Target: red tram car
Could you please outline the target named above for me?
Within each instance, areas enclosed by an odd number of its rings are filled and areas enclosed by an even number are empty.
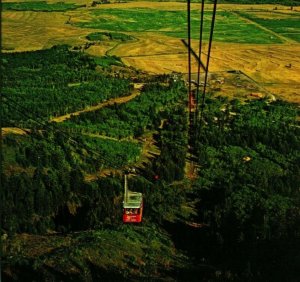
[[[130,191],[128,188],[127,181],[127,175],[125,174],[124,194],[123,209],[123,222],[126,223],[139,223],[142,221],[143,205],[143,197],[142,193]]]

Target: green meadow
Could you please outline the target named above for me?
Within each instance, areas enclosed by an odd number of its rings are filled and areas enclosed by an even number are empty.
[[[132,9],[107,9],[95,10],[91,12],[92,18],[88,21],[78,23],[75,25],[85,28],[91,28],[109,31],[124,32],[154,32],[178,38],[185,38],[187,29],[186,16],[186,11],[171,11],[140,8]],[[214,39],[220,42],[230,42],[254,44],[267,44],[282,43],[282,40],[274,34],[263,29],[253,23],[250,23],[239,17],[239,15],[226,11],[218,11],[215,28]],[[193,39],[199,38],[199,12],[192,10],[191,17],[191,24],[192,28],[191,35]],[[212,12],[206,11],[204,18],[204,40],[208,40],[211,22]],[[293,23],[294,18],[286,20]]]
[[[248,11],[246,12],[239,12],[239,14],[251,20],[264,27],[285,37],[296,41],[300,43],[300,15],[282,14],[278,12],[269,12],[270,17],[264,17],[265,13],[259,12],[254,12]]]
[[[77,5],[72,3],[68,3],[60,2],[50,4],[45,1],[36,1],[34,2],[10,2],[2,3],[2,9],[3,11],[7,10],[26,11],[45,11],[49,12],[58,11],[64,11],[72,9],[76,9],[83,6],[84,5]]]

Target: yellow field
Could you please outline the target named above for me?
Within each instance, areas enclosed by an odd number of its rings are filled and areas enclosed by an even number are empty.
[[[89,5],[88,7],[66,12],[56,12],[2,11],[2,48],[8,52],[33,50],[47,48],[57,44],[83,45],[87,42],[86,35],[97,30],[77,27],[69,23],[88,20],[91,16],[88,12],[92,9],[136,8],[137,7],[176,10],[186,10],[186,3],[148,2],[140,1],[136,2],[101,5],[90,7],[91,2],[84,0],[75,1],[69,0],[65,2]],[[225,43],[214,42],[211,55],[210,72],[217,72],[231,70],[241,70],[258,82],[267,90],[284,99],[300,103],[300,94],[298,90],[300,86],[300,43],[287,42],[283,44],[265,45]],[[125,64],[154,73],[187,72],[187,51],[179,39],[148,32],[144,33],[130,33],[138,40],[121,43],[117,42],[105,42],[90,47],[86,52],[95,56],[102,56],[106,54],[120,56]],[[219,5],[219,10],[226,10],[259,9],[259,16],[268,18],[275,5],[224,5]],[[286,14],[294,12],[285,7],[277,5],[279,11]],[[199,8],[199,4],[193,4],[193,9]],[[197,42],[193,42],[194,48],[197,49]],[[275,17],[286,17],[282,13]],[[293,10],[300,10],[299,6]],[[192,71],[196,71],[195,64]],[[53,0],[48,2],[58,2]]]
[[[60,12],[53,12],[49,13],[25,11],[20,11],[16,12],[12,11],[4,11],[2,14],[2,49],[7,49],[14,48],[14,51],[24,51],[41,49],[50,47],[57,44],[68,44],[73,45],[85,43],[84,35],[88,33],[85,29],[79,29],[67,24],[66,23],[69,17]]]
[[[241,45],[229,43],[217,43],[215,42],[211,51],[210,72],[217,72],[231,70],[241,70],[258,82],[268,91],[276,95],[289,101],[300,103],[300,93],[298,90],[300,87],[300,44],[262,45]],[[121,45],[113,50],[113,54],[122,57],[123,62],[134,67],[154,73],[168,73],[172,71],[187,73],[187,60],[186,49],[179,40],[163,38],[164,43],[160,43],[162,37],[153,35],[146,38],[141,38],[140,42]],[[195,63],[192,69],[193,73],[197,71],[197,67]],[[194,42],[192,47],[196,50],[198,42]],[[143,46],[147,46],[143,49],[143,55],[139,55]],[[206,56],[202,56],[202,60],[206,61]]]

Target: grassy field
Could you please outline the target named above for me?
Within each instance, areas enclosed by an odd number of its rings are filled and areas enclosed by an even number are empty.
[[[87,28],[100,29],[112,31],[117,31],[138,33],[153,32],[160,33],[172,37],[181,38],[185,38],[187,26],[186,21],[186,11],[181,11],[163,10],[140,8],[134,9],[109,9],[93,10],[91,13],[92,18],[90,20],[76,23],[77,26]],[[214,39],[217,41],[226,42],[263,44],[278,43],[282,43],[281,39],[260,28],[253,24],[244,21],[237,15],[227,11],[220,11],[217,16],[217,21]],[[192,39],[199,39],[199,12],[192,11],[191,19],[192,33]],[[204,38],[206,41],[209,37],[210,23],[212,15],[212,11],[206,11],[204,18]]]
[[[68,44],[73,45],[82,44],[86,41],[84,38],[88,31],[83,29],[79,29],[67,24],[69,17],[61,12],[45,12],[23,11],[2,11],[2,50],[19,51],[25,51],[42,49],[50,47],[57,44]]]
[[[273,11],[266,12],[262,11],[248,11],[246,12],[238,12],[243,16],[274,32],[279,34],[290,39],[300,42],[300,27],[299,23],[300,17],[292,13],[284,13]]]
[[[48,3],[45,1],[36,1],[32,2],[3,2],[2,7],[3,11],[9,10],[22,11],[44,11],[48,12],[57,11],[65,11],[75,9],[79,7],[82,7],[82,5],[78,5],[74,4],[61,2],[53,3]]]

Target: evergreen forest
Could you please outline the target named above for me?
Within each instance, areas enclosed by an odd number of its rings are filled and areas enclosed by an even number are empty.
[[[30,116],[35,120],[42,121],[48,121],[50,118],[76,111],[86,107],[95,105],[108,99],[128,95],[133,87],[127,79],[116,78],[96,71],[97,65],[94,58],[87,55],[79,51],[76,52],[68,50],[68,46],[61,46],[55,46],[50,49],[40,50],[33,52],[26,52],[2,54],[2,63],[3,77],[2,88],[3,96],[15,105],[22,104],[22,111],[19,110],[11,111],[4,102],[3,109],[3,118],[2,122],[3,126],[13,126],[17,124],[22,125],[22,127],[30,126],[33,122]]]
[[[188,116],[186,88],[183,80],[177,75],[150,76],[145,78],[144,74],[134,78],[143,84],[138,96],[123,104],[114,103],[100,109],[73,116],[60,123],[51,122],[51,118],[119,97],[129,96],[133,88],[133,81],[122,77],[112,68],[108,71],[96,63],[94,58],[65,46],[57,46],[50,49],[32,52],[2,54],[3,90],[2,127],[21,128],[24,134],[4,133],[2,140],[1,201],[3,264],[4,281],[34,281],[95,281],[113,279],[117,281],[132,281],[146,279],[176,281],[255,281],[296,281],[299,276],[300,204],[300,140],[299,107],[280,100],[272,102],[265,99],[251,100],[228,99],[209,93],[202,113]],[[143,192],[144,202],[143,224],[139,225],[122,224],[123,172],[133,166],[137,171],[128,178],[131,191]],[[188,177],[187,163],[194,163],[195,178]],[[148,140],[153,145],[149,150],[144,146]]]

